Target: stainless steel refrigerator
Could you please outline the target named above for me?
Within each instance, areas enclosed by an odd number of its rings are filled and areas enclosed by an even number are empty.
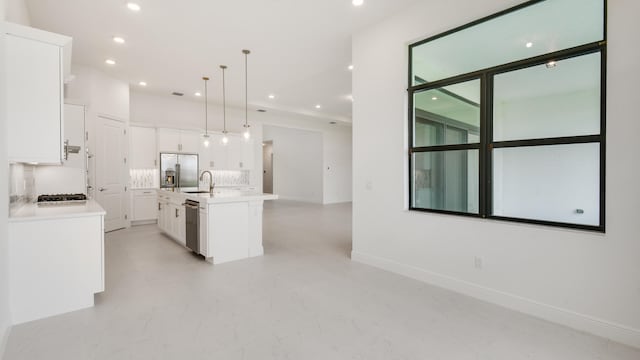
[[[179,188],[198,187],[198,178],[199,174],[198,161],[198,154],[168,153],[160,153],[160,188]]]

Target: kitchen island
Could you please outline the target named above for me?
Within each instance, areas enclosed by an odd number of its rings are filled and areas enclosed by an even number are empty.
[[[194,226],[194,218],[188,221],[186,204],[188,200],[195,202],[198,208],[197,227],[198,236],[196,249],[189,245],[193,251],[204,256],[207,261],[216,264],[263,255],[262,236],[262,217],[264,200],[277,200],[277,195],[259,193],[251,190],[217,190],[212,193],[187,193],[188,189],[174,191],[161,189],[158,193],[158,225],[163,232],[183,246],[187,246],[187,225]]]

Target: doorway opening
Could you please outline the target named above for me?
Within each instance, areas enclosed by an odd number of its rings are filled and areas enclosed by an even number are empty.
[[[266,193],[273,194],[273,140],[264,141],[262,145],[263,145],[263,192]]]

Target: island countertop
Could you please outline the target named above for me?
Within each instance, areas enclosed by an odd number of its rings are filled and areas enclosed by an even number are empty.
[[[182,191],[173,191],[165,189],[158,190],[158,195],[164,195],[172,197],[180,197],[197,201],[201,203],[213,204],[218,203],[244,202],[266,200],[274,200],[279,199],[277,195],[258,192],[251,190],[214,190],[213,194],[207,193],[189,193],[184,191],[196,191],[192,189],[190,190],[182,189]]]

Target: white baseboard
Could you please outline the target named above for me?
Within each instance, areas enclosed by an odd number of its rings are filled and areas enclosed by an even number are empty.
[[[282,195],[278,194],[278,200],[285,200],[290,201],[307,203],[318,204],[322,204],[322,201],[318,201],[310,200],[306,198],[292,197],[293,196]]]
[[[485,301],[579,330],[616,341],[633,347],[640,348],[640,330],[557,307],[526,298],[486,287],[412,266],[370,255],[353,251],[351,256],[351,260],[379,268],[447,289]]]
[[[152,224],[157,224],[157,220],[155,219],[151,220],[143,220],[131,221],[131,226],[147,225]]]
[[[323,205],[330,205],[345,204],[350,203],[353,201],[351,200],[337,200],[333,201],[323,202]]]

